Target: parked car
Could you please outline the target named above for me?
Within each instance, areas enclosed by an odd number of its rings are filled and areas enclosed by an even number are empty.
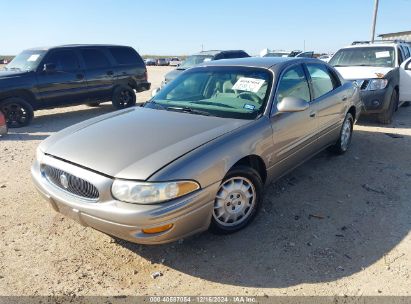
[[[308,58],[313,58],[314,56],[314,52],[312,51],[305,51],[307,52],[302,52],[296,55],[295,57]]]
[[[341,49],[330,59],[329,63],[337,69],[345,79],[355,81],[361,89],[361,94],[365,107],[364,114],[376,116],[380,123],[387,124],[391,123],[394,112],[403,104],[411,100],[408,95],[404,95],[403,91],[408,89],[400,85],[400,67],[404,60],[410,57],[411,50],[407,44],[399,41],[383,41],[368,42],[364,41],[355,42],[351,45]],[[406,73],[402,73],[403,77],[407,77]]]
[[[157,62],[156,59],[152,58],[148,58],[144,60],[147,67],[148,66],[155,66]]]
[[[167,66],[169,65],[168,61],[164,58],[161,58],[157,59],[156,65],[159,66]]]
[[[332,67],[316,59],[296,58],[245,58],[241,59],[208,62],[188,70],[160,91],[144,106],[108,114],[77,124],[51,136],[40,144],[31,172],[35,184],[54,209],[86,225],[111,235],[137,243],[155,244],[173,241],[210,228],[215,233],[230,233],[242,229],[252,221],[262,203],[263,185],[278,178],[305,160],[327,147],[340,154],[346,152],[350,145],[353,127],[361,109],[358,87],[342,79]],[[144,140],[136,140],[136,130],[145,129]]]
[[[177,57],[172,57],[174,58],[170,58],[169,65],[172,66],[179,66],[181,63],[180,59]]]
[[[7,134],[8,130],[7,123],[6,124],[6,119],[3,113],[0,110],[0,136],[5,136],[3,135]]]
[[[140,92],[150,89],[150,84],[147,80],[146,66],[138,53],[131,47],[108,45],[67,45],[58,47],[32,49],[24,51],[14,58],[0,73],[0,109],[5,115],[9,127],[19,127],[28,125],[32,118],[34,110],[86,103],[92,105],[111,100],[115,108],[119,109],[136,105],[136,96],[134,90]]]
[[[328,63],[330,59],[331,59],[333,55],[331,54],[326,54],[319,56],[318,59]]]
[[[184,71],[198,64],[214,60],[241,58],[250,57],[245,51],[241,50],[228,50],[224,51],[218,50],[213,50],[209,51],[203,51],[199,53],[189,56],[178,68],[167,73],[163,82],[162,85],[163,86],[173,80]]]
[[[288,57],[290,53],[291,52],[285,51],[271,51],[267,53],[262,57]]]
[[[314,56],[314,52],[312,51],[303,52],[298,50],[292,51],[271,51],[267,50],[267,53],[262,57],[294,57],[313,58]]]

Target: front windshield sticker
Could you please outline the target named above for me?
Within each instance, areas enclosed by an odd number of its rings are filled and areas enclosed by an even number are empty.
[[[383,51],[379,52],[376,52],[375,54],[376,58],[385,58],[390,57],[390,52],[388,51]]]
[[[234,90],[248,91],[251,92],[255,93],[259,91],[259,90],[265,82],[265,80],[261,79],[243,77],[236,82],[232,88]]]
[[[34,62],[37,61],[37,60],[40,56],[40,54],[34,54],[30,56],[27,60],[28,61]]]

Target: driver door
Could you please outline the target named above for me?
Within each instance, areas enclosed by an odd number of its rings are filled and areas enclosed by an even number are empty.
[[[399,98],[400,102],[402,102],[411,101],[411,58],[407,58],[409,59],[405,61],[401,64],[400,69],[400,83],[399,90],[400,94]]]

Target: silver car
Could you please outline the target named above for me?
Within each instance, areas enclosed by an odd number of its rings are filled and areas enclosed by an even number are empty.
[[[248,58],[242,59],[214,61],[188,70],[160,91],[142,107],[129,108],[97,117],[72,126],[50,137],[40,144],[31,172],[36,186],[55,210],[85,225],[117,237],[137,243],[156,244],[173,241],[209,229],[217,233],[230,233],[240,230],[251,222],[261,205],[264,185],[280,177],[301,163],[327,147],[340,154],[346,152],[350,144],[354,124],[360,113],[361,105],[358,89],[353,83],[344,81],[335,69],[320,60],[304,58]]]

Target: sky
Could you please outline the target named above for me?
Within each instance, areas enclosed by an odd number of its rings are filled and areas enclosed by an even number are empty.
[[[133,47],[142,55],[188,55],[201,50],[218,49],[243,49],[252,55],[258,54],[264,48],[283,50],[305,49],[312,50],[319,52],[333,52],[355,40],[370,40],[374,0],[208,0],[204,1],[188,0],[13,0],[0,0],[0,55],[14,55],[27,48],[75,43],[100,43],[128,45]],[[380,0],[376,30],[377,34],[400,31],[411,30],[411,0]]]

